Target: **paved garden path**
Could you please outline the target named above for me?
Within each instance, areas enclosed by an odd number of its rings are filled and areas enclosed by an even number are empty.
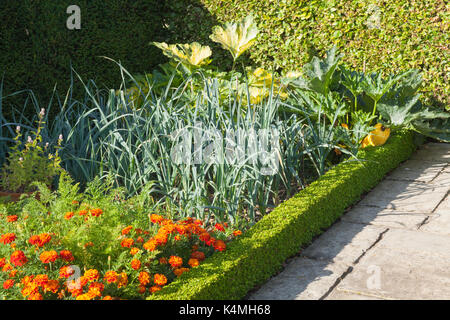
[[[259,289],[249,295],[249,299],[291,300],[314,299],[450,299],[450,144],[429,143],[420,147],[411,158],[390,174],[375,188],[328,230],[321,235],[307,248],[289,262],[281,273],[271,279]]]

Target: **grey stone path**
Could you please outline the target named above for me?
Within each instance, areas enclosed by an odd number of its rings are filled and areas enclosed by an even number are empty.
[[[249,299],[275,300],[334,299],[450,299],[450,144],[429,143],[420,147],[411,158],[390,174],[335,224],[292,260],[281,273],[271,279],[259,289],[249,295]]]

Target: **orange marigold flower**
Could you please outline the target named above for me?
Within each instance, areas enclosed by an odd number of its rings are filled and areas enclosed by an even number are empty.
[[[0,243],[6,244],[10,244],[11,242],[15,241],[16,237],[17,236],[13,233],[5,233],[7,234],[3,234],[0,238]]]
[[[14,281],[15,280],[10,279],[6,280],[3,284],[3,289],[7,290],[13,286],[14,285]]]
[[[220,240],[216,240],[213,245],[215,250],[220,251],[224,251],[226,249],[226,245],[224,241]]]
[[[193,253],[192,251],[191,258],[192,258],[196,259],[200,261],[203,261],[205,258],[205,254],[203,252],[199,251],[194,251]]]
[[[145,293],[146,289],[146,287],[142,285],[139,285],[138,288],[138,293],[143,294]]]
[[[60,268],[59,273],[59,277],[62,278],[67,278],[74,274],[75,270],[74,270],[69,266],[64,266]]]
[[[46,284],[48,283],[49,279],[48,280],[48,275],[44,274],[40,274],[35,277],[33,281],[37,286],[42,287]]]
[[[238,230],[234,231],[233,234],[234,236],[238,236],[242,235],[242,231]]]
[[[10,278],[13,278],[17,275],[18,271],[19,270],[14,270],[10,272],[9,275]]]
[[[96,297],[95,293],[94,293],[90,291],[86,292],[88,293],[78,295],[76,298],[76,300],[92,300]]]
[[[198,249],[198,245],[193,245],[191,249],[193,250],[191,251],[196,251]]]
[[[161,216],[156,214],[151,214],[150,217],[150,221],[153,223],[160,223],[165,219]]]
[[[189,268],[178,268],[173,271],[174,273],[177,277],[184,273],[185,272],[189,271]]]
[[[165,245],[167,243],[168,239],[168,235],[166,234],[157,234],[154,238],[154,239],[157,243],[159,245]]]
[[[46,243],[50,242],[52,238],[50,234],[46,233],[43,233],[39,235],[39,246],[41,247],[45,245]]]
[[[25,264],[28,260],[23,252],[23,251],[18,250],[18,251],[13,252],[10,257],[10,262],[15,266],[19,267]]]
[[[181,237],[178,235],[177,234],[174,238],[174,240],[179,241],[181,240]]]
[[[64,217],[66,220],[70,220],[74,215],[74,212],[66,212]]]
[[[118,288],[120,288],[126,286],[127,286],[128,282],[128,278],[126,273],[124,272],[122,272],[119,276],[118,282],[117,284]]]
[[[103,300],[112,300],[112,297],[108,295],[108,296],[103,297],[102,301]]]
[[[224,232],[225,230],[223,225],[219,223],[215,224],[215,229],[219,231]]]
[[[6,258],[0,258],[0,268],[3,268],[5,266],[6,262]]]
[[[7,217],[7,222],[14,222],[18,220],[18,216],[16,215],[10,215],[8,216]]]
[[[163,286],[167,283],[167,279],[165,275],[161,274],[155,274],[154,277],[154,282],[156,285]]]
[[[113,271],[107,271],[104,276],[104,280],[108,283],[114,283],[118,280],[118,276],[117,272]]]
[[[128,226],[121,230],[122,235],[125,235],[130,234],[128,233],[132,230],[133,226]]]
[[[199,265],[200,263],[198,262],[200,261],[194,258],[190,258],[192,259],[189,259],[188,263],[191,267],[195,267]]]
[[[156,292],[162,289],[160,288],[162,287],[157,286],[153,286],[149,288],[149,291],[152,293]]]
[[[90,210],[91,215],[95,217],[99,217],[103,212],[103,210],[99,208],[95,208]]]
[[[72,203],[74,205],[76,205],[80,203],[76,200],[73,200]]]
[[[159,260],[159,263],[162,264],[167,264],[168,262],[166,258],[165,257],[161,257]]]
[[[140,273],[138,277],[138,281],[139,279],[140,284],[144,286],[150,283],[150,276],[147,272],[144,271],[140,272]]]
[[[66,262],[70,262],[74,260],[74,258],[72,254],[69,250],[63,250],[61,251],[60,252],[59,257],[63,260],[68,261]]]
[[[50,251],[45,251],[41,253],[40,257],[39,257],[42,263],[46,263],[55,262],[58,257],[58,253],[56,251],[52,250]]]
[[[137,242],[142,243],[145,241],[143,237],[139,236],[136,240]]]
[[[154,240],[150,240],[146,242],[143,246],[143,248],[149,251],[154,251],[158,245],[156,241]]]
[[[48,281],[44,286],[44,291],[47,292],[49,291],[53,293],[57,293],[59,289],[59,284],[58,280],[48,280]]]
[[[99,271],[95,269],[88,269],[84,274],[84,276],[87,280],[89,282],[97,281],[100,277]]]
[[[137,235],[144,233],[143,232],[143,230],[139,228],[136,228],[135,231]]]
[[[78,213],[78,215],[82,216],[86,216],[88,213],[88,211],[84,209],[83,210],[79,210]]]
[[[121,241],[121,246],[124,247],[130,248],[134,244],[134,240],[130,238],[126,238]]]
[[[132,247],[134,248],[131,248],[130,253],[132,255],[136,255],[140,250],[140,249],[136,247]]]
[[[92,293],[95,296],[101,296],[104,289],[104,284],[99,282],[94,282],[89,285],[89,287],[88,292]]]
[[[11,264],[8,263],[6,264],[2,267],[2,271],[5,272],[7,272],[13,270],[13,266],[12,268]]]
[[[141,262],[137,259],[133,259],[131,262],[131,267],[135,270],[136,270],[140,269],[141,265]]]
[[[182,266],[183,261],[181,257],[175,256],[171,256],[169,259],[169,263],[173,268],[177,268]]]
[[[38,292],[34,293],[32,293],[28,298],[28,300],[43,300],[43,298],[42,294],[41,294]]]

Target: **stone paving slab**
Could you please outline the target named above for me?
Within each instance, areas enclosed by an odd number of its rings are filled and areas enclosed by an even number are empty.
[[[431,161],[434,162],[445,162],[450,163],[450,144],[440,143],[429,143],[422,146],[411,156],[411,160]]]
[[[428,216],[421,213],[409,212],[405,212],[398,210],[386,209],[382,208],[357,205],[342,217],[342,221],[367,224],[392,228],[414,229],[415,230],[426,220]]]
[[[450,299],[450,238],[416,231],[400,230],[393,229],[388,231],[380,242],[365,255],[354,268],[335,289],[354,292],[362,294],[395,299]],[[379,282],[375,280],[379,274]]]
[[[318,238],[307,248],[300,254],[302,256],[318,260],[324,260],[344,263],[349,265],[355,261],[371,247],[379,238],[381,234],[387,230],[387,228],[375,226],[369,226],[361,224],[350,223],[341,221],[334,225]]]
[[[316,300],[324,296],[339,278],[347,271],[348,267],[344,264],[336,263],[325,261],[318,261],[302,257],[298,257],[291,261],[288,265],[280,274],[270,280],[261,288],[249,297],[249,300]]]
[[[323,300],[385,300],[385,298],[378,297],[366,295],[355,293],[349,291],[337,290],[332,290],[334,291]]]
[[[446,187],[448,191],[449,189],[450,191],[450,171],[442,171],[439,175],[430,182],[430,184],[438,186]]]
[[[422,231],[445,235],[450,236],[450,195],[449,194],[441,203],[427,221],[427,223],[420,227],[421,232]]]
[[[430,214],[437,206],[442,199],[448,192],[448,187],[441,184],[427,184],[416,182],[402,181],[384,180],[379,184],[368,194],[360,201],[360,205],[372,206],[409,212],[417,212],[426,214]]]
[[[446,167],[447,163],[443,162],[435,162],[431,163],[418,160],[410,160],[402,164],[389,175],[385,179],[392,180],[396,180],[415,181],[428,183],[438,176],[439,173]]]

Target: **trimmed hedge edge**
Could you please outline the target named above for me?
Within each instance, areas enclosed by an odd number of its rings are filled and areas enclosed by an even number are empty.
[[[387,143],[380,147],[369,147],[359,152],[358,157],[361,161],[347,161],[337,165],[317,180],[291,198],[282,203],[241,236],[230,243],[225,252],[218,252],[197,267],[183,274],[172,283],[148,298],[166,300],[207,300],[242,299],[254,287],[263,283],[279,270],[285,260],[299,252],[301,247],[310,243],[315,236],[321,233],[332,224],[344,213],[345,209],[359,200],[362,194],[372,189],[390,171],[409,158],[416,146],[414,142],[414,133],[410,131],[401,131],[391,136]]]

